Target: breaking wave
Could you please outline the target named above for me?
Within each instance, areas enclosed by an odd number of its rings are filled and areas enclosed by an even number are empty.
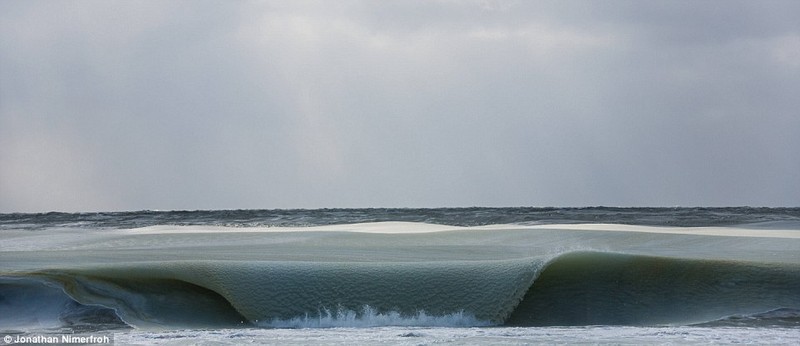
[[[0,278],[0,326],[7,329],[36,327],[41,328],[162,328],[241,327],[296,328],[400,326],[476,326],[499,325],[528,326],[557,325],[683,325],[707,323],[721,325],[797,325],[800,307],[800,269],[798,265],[657,257],[608,252],[574,251],[547,258],[524,258],[515,260],[387,263],[206,261],[127,264],[64,270],[45,270],[9,273]]]

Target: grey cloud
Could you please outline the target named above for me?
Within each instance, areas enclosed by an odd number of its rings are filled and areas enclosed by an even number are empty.
[[[797,205],[800,187],[795,176],[800,169],[800,118],[796,114],[800,67],[792,59],[800,56],[800,29],[789,13],[796,13],[794,2],[490,2],[261,2],[257,3],[169,2],[136,3],[78,2],[65,3],[8,1],[0,4],[0,203],[1,211],[393,206],[538,205]]]

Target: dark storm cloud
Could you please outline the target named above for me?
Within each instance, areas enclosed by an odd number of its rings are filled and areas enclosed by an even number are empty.
[[[800,188],[795,172],[800,171],[800,103],[794,95],[800,86],[800,28],[791,15],[800,10],[795,2],[595,2],[431,1],[365,2],[49,2],[5,1],[0,6],[0,211],[391,206],[533,205],[797,205]]]

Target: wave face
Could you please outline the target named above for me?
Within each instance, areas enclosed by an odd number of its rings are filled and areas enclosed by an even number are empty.
[[[499,261],[423,263],[315,263],[293,262],[272,263],[254,262],[205,262],[134,265],[64,271],[42,271],[24,275],[40,279],[28,283],[29,287],[40,290],[46,285],[61,287],[67,296],[49,299],[73,300],[84,305],[98,305],[114,309],[122,321],[138,327],[233,327],[244,324],[265,325],[295,325],[309,316],[330,320],[320,325],[337,325],[335,320],[362,320],[366,317],[380,323],[442,324],[451,321],[456,324],[484,325],[502,323],[522,298],[537,272],[535,261]],[[3,285],[3,296],[10,296],[15,287]],[[39,301],[42,297],[32,296],[26,302]]]
[[[565,225],[493,225],[477,227],[436,226],[409,222],[287,228],[168,226],[137,228],[34,227],[0,230],[0,331],[25,331],[69,328],[76,331],[112,330],[127,328],[160,329],[235,328],[305,328],[396,326],[523,326],[634,325],[766,326],[797,327],[800,296],[800,230],[792,222],[774,221],[752,225],[708,228],[581,224]]]
[[[39,327],[57,327],[96,324],[118,328],[123,324],[146,328],[225,328],[249,326],[272,327],[357,327],[391,325],[458,326],[510,325],[517,326],[572,325],[639,325],[688,324],[717,321],[757,324],[776,315],[758,313],[800,307],[800,267],[794,266],[678,259],[592,252],[571,252],[559,256],[545,265],[535,260],[388,264],[325,263],[177,263],[169,265],[137,265],[74,271],[44,271],[8,278],[0,283],[0,295],[6,303],[2,309],[50,323]],[[32,322],[22,319],[15,322],[2,321],[6,327],[23,326]],[[779,315],[789,322],[797,315]],[[737,319],[725,316],[749,316]]]
[[[739,263],[726,261],[694,260],[638,256],[611,253],[577,252],[563,255],[549,265],[541,274],[506,323],[512,325],[642,325],[687,324],[711,321],[735,314],[753,315],[780,307],[800,307],[800,267],[769,264]]]
[[[0,330],[10,330],[35,328],[36,329],[57,329],[68,328],[78,333],[129,328],[112,309],[97,305],[82,305],[63,292],[62,286],[44,281],[34,276],[23,277],[0,277]]]

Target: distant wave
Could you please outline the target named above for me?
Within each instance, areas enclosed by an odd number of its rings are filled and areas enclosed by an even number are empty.
[[[6,273],[0,280],[0,327],[7,329],[22,328],[123,328],[130,326],[145,328],[253,327],[286,328],[399,325],[432,326],[474,326],[497,325],[530,326],[553,325],[682,325],[703,323],[759,325],[767,321],[782,321],[783,325],[796,323],[800,304],[800,268],[796,265],[657,257],[608,252],[571,251],[547,258],[527,258],[514,260],[393,263],[186,261],[99,266],[86,268]]]
[[[439,224],[457,226],[476,226],[502,224],[612,223],[638,225],[691,227],[710,226],[727,226],[771,222],[800,223],[800,208],[727,207],[721,208],[697,207],[654,208],[640,207],[584,207],[580,208],[560,207],[533,207],[493,208],[476,207],[472,208],[395,208],[252,210],[145,211],[80,213],[61,213],[57,212],[30,214],[19,213],[9,214],[0,214],[0,230],[13,229],[39,230],[64,227],[85,229],[108,228],[136,228],[159,225],[182,226],[195,226],[202,225],[232,227],[302,227],[326,225],[396,221]]]

